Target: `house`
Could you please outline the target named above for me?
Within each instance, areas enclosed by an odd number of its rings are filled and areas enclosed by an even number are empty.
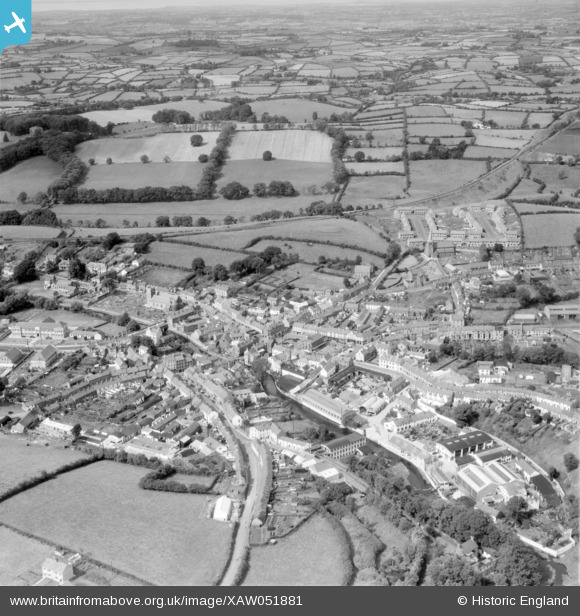
[[[34,354],[30,362],[31,369],[36,370],[45,370],[57,360],[59,354],[55,347],[51,345],[47,345],[45,348],[38,351]]]
[[[36,430],[37,433],[53,438],[72,439],[74,435],[74,426],[72,425],[53,420],[49,418],[45,418],[39,425]]]
[[[345,436],[333,440],[326,443],[321,446],[323,452],[327,455],[337,459],[357,454],[357,449],[365,445],[366,445],[366,437],[357,433],[352,433]]]
[[[26,356],[20,350],[15,347],[11,347],[7,352],[0,353],[0,370],[6,370],[15,368],[19,364],[23,361]]]
[[[396,433],[400,433],[425,424],[435,423],[437,420],[437,416],[433,413],[429,411],[426,411],[413,414],[412,416],[391,420],[385,422],[385,428],[390,431]]]
[[[214,520],[226,522],[229,520],[231,514],[232,506],[232,502],[230,498],[225,495],[223,495],[217,499],[214,510],[213,517]]]
[[[16,423],[11,427],[11,433],[20,434],[25,433],[29,429],[33,428],[38,420],[38,416],[34,412],[30,411],[25,415]]]
[[[70,580],[74,577],[74,572],[73,565],[69,562],[64,562],[52,557],[44,559],[42,566],[42,576],[48,580],[52,580],[60,585],[62,585]]]
[[[354,278],[360,279],[367,278],[371,278],[373,270],[373,265],[369,263],[366,264],[355,265],[353,274]]]

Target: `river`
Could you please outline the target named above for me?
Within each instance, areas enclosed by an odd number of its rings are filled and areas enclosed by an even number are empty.
[[[284,397],[279,391],[273,378],[269,375],[265,375],[262,383],[267,394],[284,400],[289,404],[289,408],[296,414],[317,424],[326,426],[329,430],[335,433],[341,433],[342,429],[334,423],[328,420],[309,409],[295,402]],[[417,469],[410,463],[372,441],[367,441],[367,444],[372,451],[385,454],[394,463],[400,462],[408,469],[408,483],[415,489],[419,491],[430,491],[432,488]]]

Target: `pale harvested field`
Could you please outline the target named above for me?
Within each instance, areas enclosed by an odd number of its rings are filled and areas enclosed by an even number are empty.
[[[59,227],[23,226],[17,226],[7,225],[5,226],[0,226],[0,238],[18,240],[37,240],[57,238],[62,231]],[[14,209],[20,210],[20,206]],[[15,206],[12,206],[8,209],[11,209]]]
[[[259,121],[261,115],[266,112],[272,115],[276,115],[285,116],[290,122],[296,122],[311,121],[313,112],[316,112],[320,118],[328,117],[333,113],[341,114],[350,110],[345,108],[318,102],[296,98],[289,99],[273,99],[262,101],[255,101],[250,104]]]
[[[481,147],[506,148],[519,149],[527,145],[528,141],[527,139],[523,139],[503,137],[489,134],[483,134],[479,133],[476,138],[476,144]]]
[[[194,100],[182,100],[184,101],[173,102],[144,106],[138,106],[131,110],[116,110],[94,111],[81,114],[82,116],[94,121],[103,126],[110,122],[117,124],[142,121],[143,122],[151,121],[152,116],[158,111],[164,109],[171,109],[184,110],[193,115],[197,121],[204,111],[210,111],[223,108],[228,104],[224,102],[207,100],[202,102]]]
[[[236,260],[245,258],[245,254],[228,251],[223,251],[215,249],[181,245],[165,242],[153,242],[149,248],[149,252],[145,255],[147,259],[159,264],[183,267],[190,269],[193,258],[202,257],[207,265],[212,266],[218,264],[222,264],[228,267],[230,263]],[[194,240],[203,243],[202,238]],[[185,272],[180,275],[183,277]]]
[[[296,190],[301,192],[309,186],[315,186],[319,189],[333,179],[332,163],[310,162],[302,162],[291,160],[282,160],[278,159],[267,162],[264,161],[260,159],[246,160],[236,160],[228,161],[222,170],[222,176],[217,183],[218,191],[229,182],[236,181],[247,187],[252,191],[253,187],[256,183],[263,183],[268,184],[273,180],[279,180],[290,181]],[[292,198],[279,198],[275,209],[286,210],[286,202]],[[242,206],[246,201],[239,201]]]
[[[571,246],[575,245],[574,234],[575,230],[580,226],[580,213],[573,213],[567,214],[539,214],[526,216],[522,216],[522,222],[524,234],[525,248],[539,248],[545,246]]]
[[[0,173],[0,200],[15,203],[18,195],[23,191],[26,192],[29,198],[33,198],[39,191],[45,192],[50,184],[54,181],[59,178],[62,173],[62,168],[55,162],[44,156],[37,156],[19,163],[7,171]]]
[[[63,475],[13,497],[0,505],[0,520],[57,544],[90,553],[92,557],[153,583],[163,585],[209,585],[218,577],[225,565],[231,530],[226,524],[207,519],[204,514],[206,498],[202,496],[140,490],[137,483],[148,470],[110,462],[100,462]]]
[[[461,161],[439,160],[410,161],[411,187],[410,192],[412,196],[426,197],[449,191],[459,187],[478,177],[486,172],[486,165],[484,161]]]
[[[345,572],[341,565],[341,556],[342,552],[338,537],[328,522],[316,515],[306,522],[297,530],[288,536],[279,540],[276,545],[267,545],[263,547],[255,547],[251,550],[249,571],[243,583],[244,586],[337,586],[342,584]]]
[[[118,188],[133,189],[143,188],[147,186],[156,187],[166,187],[186,185],[193,188],[197,186],[202,176],[204,165],[198,162],[174,162],[170,163],[130,163],[114,165],[98,165],[90,167],[86,178],[80,187],[88,189],[102,189],[118,187]]]
[[[0,494],[13,487],[22,481],[37,476],[43,471],[53,471],[66,464],[86,456],[75,451],[52,447],[47,447],[39,443],[27,446],[28,440],[22,437],[0,434]]]
[[[146,155],[151,162],[163,162],[164,157],[168,155],[172,162],[197,162],[200,154],[209,154],[214,146],[219,132],[206,132],[202,134],[204,141],[204,145],[197,147],[192,147],[190,143],[191,133],[168,133],[158,134],[150,137],[134,138],[106,138],[87,141],[80,144],[76,149],[76,153],[86,164],[92,157],[100,165],[106,165],[106,159],[110,157],[113,161],[113,165],[121,163],[140,163],[141,156]]]
[[[304,162],[327,163],[331,162],[330,151],[333,141],[326,135],[317,131],[297,130],[279,130],[277,131],[265,131],[237,132],[229,149],[229,158],[233,161],[262,159],[263,152],[267,150],[271,151],[274,158]]]

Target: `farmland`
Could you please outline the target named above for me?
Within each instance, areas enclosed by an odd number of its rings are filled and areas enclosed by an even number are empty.
[[[346,163],[347,170],[353,175],[363,175],[367,174],[371,175],[375,173],[380,174],[397,174],[404,175],[404,163],[402,162],[370,162],[350,163]]]
[[[25,439],[18,439],[0,434],[0,447],[2,454],[0,461],[0,494],[13,487],[22,481],[37,476],[43,471],[53,471],[63,465],[84,457],[76,452],[54,447],[46,447],[39,443],[28,445]]]
[[[86,178],[80,187],[88,189],[103,189],[115,187],[129,189],[136,189],[145,186],[166,187],[186,185],[195,188],[203,174],[203,164],[198,162],[193,163],[175,162],[170,164],[160,163],[150,163],[145,165],[141,163],[128,163],[121,165],[102,165],[90,167]]]
[[[252,103],[252,107],[258,118],[265,112],[274,115],[285,116],[290,122],[300,122],[312,120],[312,115],[315,111],[321,118],[330,116],[333,113],[340,114],[350,110],[348,108],[295,98],[291,99],[274,99],[266,101],[257,101]]]
[[[25,191],[29,198],[33,198],[40,191],[45,192],[49,185],[61,176],[62,170],[59,165],[46,157],[42,156],[37,156],[20,163],[8,170],[0,174],[0,199],[4,201],[15,203],[20,192]]]
[[[478,177],[486,172],[486,166],[484,162],[476,161],[455,161],[426,160],[422,161],[410,161],[411,188],[410,192],[413,197],[424,197],[433,195],[457,188]]]
[[[25,581],[19,578],[26,575],[29,570],[35,570],[38,575],[40,574],[42,562],[49,553],[49,547],[42,543],[33,539],[25,537],[5,527],[0,526],[0,544],[2,547],[0,562],[0,586],[15,586],[24,585]]]
[[[543,144],[540,149],[544,152],[556,154],[563,154],[580,155],[580,123],[577,123],[570,127],[563,132],[551,138]]]
[[[342,565],[343,551],[337,535],[328,522],[317,515],[306,522],[294,532],[279,540],[278,544],[252,548],[249,571],[243,583],[244,586],[273,586],[277,585],[300,586],[318,585],[323,586],[336,586],[344,584],[345,571]]]
[[[580,213],[572,212],[570,214],[564,213],[556,215],[552,214],[539,214],[522,216],[522,222],[526,248],[539,248],[545,246],[572,246],[575,244],[574,233],[577,227],[580,226]]]
[[[324,163],[331,163],[330,152],[332,142],[328,135],[315,131],[279,130],[265,131],[240,132],[236,133],[229,149],[229,157],[232,161],[261,159],[263,152],[267,150],[271,151],[274,159],[279,159],[303,162]]]
[[[147,471],[140,468],[108,462],[99,462],[63,475],[13,497],[0,505],[0,520],[52,542],[85,552],[90,552],[92,557],[152,583],[164,585],[209,585],[218,577],[225,564],[228,543],[231,531],[228,525],[206,519],[204,513],[206,499],[202,496],[166,493],[141,490],[137,485],[139,480]]]
[[[327,183],[332,181],[332,163],[316,162],[300,162],[292,160],[281,160],[277,159],[267,162],[260,160],[236,160],[228,161],[224,168],[222,177],[217,183],[218,190],[231,181],[236,181],[251,189],[257,183],[264,183],[268,184],[273,180],[279,180],[290,181],[296,190],[302,192],[309,187],[316,187],[318,193],[322,194],[322,187]],[[277,200],[276,209],[286,209],[286,204],[289,200],[284,198]],[[245,209],[245,200],[240,203],[240,210]]]
[[[238,259],[244,258],[244,254],[226,250],[222,250],[192,246],[187,246],[165,242],[153,242],[150,246],[146,258],[151,261],[157,264],[189,268],[193,259],[199,257],[203,258],[207,265],[213,266],[219,263],[228,266],[232,262]],[[199,238],[194,240],[204,244],[203,239]]]
[[[346,203],[358,204],[361,203],[375,203],[380,200],[401,198],[406,185],[406,178],[399,176],[360,176],[351,178],[344,195],[343,200]]]
[[[105,165],[107,158],[112,158],[113,164],[124,163],[139,163],[142,156],[147,156],[150,161],[160,163],[167,156],[171,162],[197,162],[200,154],[209,154],[214,146],[219,133],[213,132],[203,132],[204,145],[197,147],[192,147],[190,141],[191,133],[165,133],[143,138],[105,138],[83,142],[76,149],[77,155],[86,163],[93,158],[97,164]]]

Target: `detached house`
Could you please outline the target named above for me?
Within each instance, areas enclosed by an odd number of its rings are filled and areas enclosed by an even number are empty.
[[[31,369],[36,370],[45,370],[57,360],[58,356],[58,351],[53,345],[49,345],[44,348],[38,351],[34,354],[30,362]]]

